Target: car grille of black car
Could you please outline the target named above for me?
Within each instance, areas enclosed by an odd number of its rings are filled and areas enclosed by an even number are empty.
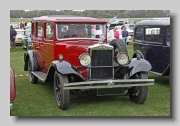
[[[92,50],[91,55],[92,56],[91,61],[91,65],[92,67],[95,66],[112,66],[112,52],[113,54],[112,50]],[[112,79],[113,77],[113,68],[111,67],[96,67],[98,68],[91,68],[90,71],[91,75],[90,78],[91,80],[104,79]]]

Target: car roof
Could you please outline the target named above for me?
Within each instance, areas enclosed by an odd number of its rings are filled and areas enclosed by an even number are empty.
[[[170,25],[170,20],[143,20],[138,22],[134,25],[162,25],[166,26]]]
[[[89,17],[78,16],[70,15],[49,15],[47,16],[35,17],[31,20],[36,21],[46,21],[61,22],[67,22],[71,23],[69,22],[75,22],[73,23],[78,22],[82,22],[97,23],[107,23],[107,21],[102,19],[95,18]]]

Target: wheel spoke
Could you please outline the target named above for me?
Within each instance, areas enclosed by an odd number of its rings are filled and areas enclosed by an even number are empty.
[[[56,81],[56,85],[55,89],[56,93],[56,99],[58,104],[60,105],[61,103],[61,93],[60,82],[58,76],[56,76],[56,80],[54,81]]]

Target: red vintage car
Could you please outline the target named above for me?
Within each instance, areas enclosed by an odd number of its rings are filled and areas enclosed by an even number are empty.
[[[15,98],[16,98],[16,88],[15,75],[14,71],[11,67],[10,69],[10,111],[13,110],[13,106]]]
[[[143,104],[146,100],[148,92],[148,85],[154,85],[154,79],[148,79],[148,73],[151,69],[150,63],[144,59],[140,58],[138,52],[136,58],[130,59],[129,58],[126,46],[121,39],[114,39],[108,45],[107,40],[107,24],[106,20],[89,17],[72,16],[62,15],[52,15],[50,16],[35,17],[32,21],[31,32],[32,33],[31,44],[32,49],[27,51],[24,55],[24,70],[28,71],[29,81],[33,84],[38,84],[38,79],[44,82],[52,82],[54,85],[54,91],[56,102],[58,108],[64,110],[68,109],[70,101],[70,93],[94,93],[98,96],[114,95],[129,96],[130,100],[138,104]]]

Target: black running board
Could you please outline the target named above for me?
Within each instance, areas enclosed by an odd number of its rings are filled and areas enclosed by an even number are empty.
[[[149,71],[149,73],[159,76],[162,76],[162,73],[155,72],[153,71]]]
[[[34,75],[39,79],[44,82],[45,82],[47,75],[47,74],[41,71],[33,71],[32,74]]]

